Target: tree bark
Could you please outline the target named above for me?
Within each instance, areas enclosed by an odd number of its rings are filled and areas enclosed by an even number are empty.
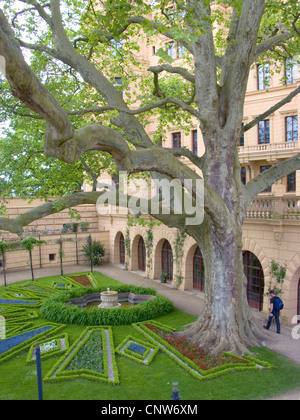
[[[205,303],[203,312],[195,323],[187,327],[183,335],[200,347],[215,354],[226,351],[238,354],[249,352],[248,346],[260,346],[265,333],[257,325],[248,304],[246,291],[247,280],[244,274],[242,256],[242,232],[241,225],[233,220],[226,233],[215,228],[207,217],[201,229],[195,226],[191,233],[198,243],[204,259],[205,275]]]

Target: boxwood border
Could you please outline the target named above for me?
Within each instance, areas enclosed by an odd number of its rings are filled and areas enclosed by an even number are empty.
[[[129,335],[121,342],[115,350],[117,354],[121,356],[126,357],[138,363],[144,364],[144,365],[148,366],[153,360],[155,356],[159,350],[159,346],[136,338],[130,335]],[[131,342],[136,343],[142,345],[146,350],[145,354],[141,355],[138,354],[129,350],[128,348],[130,343],[133,343]],[[152,349],[153,351],[147,362],[145,362],[145,360]],[[126,345],[126,347],[122,353],[121,349]]]
[[[238,359],[245,359],[249,361],[249,364],[227,364],[207,370],[203,370],[190,359],[184,356],[176,349],[165,340],[151,330],[146,327],[145,323],[136,323],[131,326],[149,340],[157,345],[173,360],[179,365],[189,372],[192,376],[201,381],[211,379],[236,371],[260,371],[261,368],[274,369],[275,367],[269,363],[255,358],[248,355],[240,356],[225,352],[223,353],[237,358]],[[148,324],[156,325],[164,331],[169,332],[175,331],[170,327],[170,328],[154,321],[147,321]]]
[[[122,284],[118,285],[112,284],[111,287],[107,285],[95,288],[78,288],[71,290],[59,292],[45,299],[42,304],[40,310],[41,316],[54,322],[64,324],[72,324],[86,326],[108,326],[129,325],[133,323],[145,321],[167,314],[173,309],[173,304],[168,298],[158,295],[154,289]],[[100,293],[108,289],[107,287],[120,293],[130,292],[136,294],[143,294],[156,296],[154,299],[148,300],[130,308],[104,309],[93,308],[89,309],[81,308],[74,305],[66,305],[73,298],[78,298],[90,293]]]
[[[45,383],[61,382],[67,380],[86,379],[94,381],[98,381],[110,384],[117,385],[119,384],[119,376],[118,369],[115,358],[115,349],[112,330],[109,326],[104,326],[102,327],[86,327],[81,333],[73,344],[73,345],[69,347],[65,354],[57,361],[47,373],[43,379]],[[87,369],[80,369],[72,371],[65,370],[67,367],[76,356],[79,351],[88,340],[94,330],[101,330],[102,338],[102,348],[103,354],[104,374]],[[107,355],[105,331],[108,330],[109,334],[110,347],[112,356],[112,364],[114,376],[114,382],[108,378],[108,372]]]

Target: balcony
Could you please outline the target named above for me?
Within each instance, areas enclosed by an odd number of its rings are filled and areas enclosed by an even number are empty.
[[[240,162],[243,163],[256,160],[265,160],[272,161],[277,159],[281,159],[288,158],[299,152],[299,148],[298,141],[293,141],[289,142],[273,143],[263,144],[259,144],[252,146],[239,146],[239,152]]]
[[[252,202],[247,211],[247,219],[261,219],[300,220],[300,196],[287,196],[285,197],[259,197]]]

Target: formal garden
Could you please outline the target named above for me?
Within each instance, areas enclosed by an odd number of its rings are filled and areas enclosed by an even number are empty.
[[[180,398],[184,400],[223,399],[250,399],[265,398],[293,389],[298,385],[300,370],[292,361],[265,348],[250,349],[249,354],[242,357],[227,353],[212,355],[189,343],[180,333],[185,325],[194,321],[195,317],[176,309],[168,299],[158,295],[154,289],[122,284],[97,272],[89,272],[31,280],[0,287],[0,320],[5,327],[0,338],[0,399],[23,400],[37,399],[36,341],[40,344],[44,399],[53,400],[171,400],[172,384],[178,381]],[[116,307],[101,307],[101,294],[117,294],[119,299]]]

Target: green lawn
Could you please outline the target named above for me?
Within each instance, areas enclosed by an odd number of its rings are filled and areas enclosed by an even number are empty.
[[[277,368],[270,370],[234,372],[214,379],[200,381],[194,378],[164,353],[159,351],[150,365],[145,366],[127,358],[116,354],[116,359],[119,372],[120,384],[116,385],[79,379],[55,383],[47,383],[43,385],[44,400],[171,400],[173,381],[178,382],[181,400],[229,400],[262,399],[284,393],[299,387],[300,379],[300,366],[288,359],[266,348],[256,348],[251,350],[260,359],[273,364]],[[28,400],[37,399],[37,384],[35,364],[26,364],[27,351],[5,362],[0,364],[0,400]],[[171,313],[156,319],[161,323],[177,328],[181,328],[186,324],[191,322],[196,318],[175,308]],[[113,327],[114,344],[116,348],[127,336],[133,336],[141,340],[146,339],[130,325]],[[59,333],[69,333],[70,346],[83,331],[84,327],[69,325]],[[43,377],[61,356],[54,356],[42,361]],[[60,276],[39,279],[38,282],[49,286],[55,281],[60,281]],[[112,283],[112,280],[98,273],[94,273],[98,284]],[[38,319],[33,322],[36,327],[47,320],[43,319]],[[4,291],[4,287],[0,287],[0,296]]]

